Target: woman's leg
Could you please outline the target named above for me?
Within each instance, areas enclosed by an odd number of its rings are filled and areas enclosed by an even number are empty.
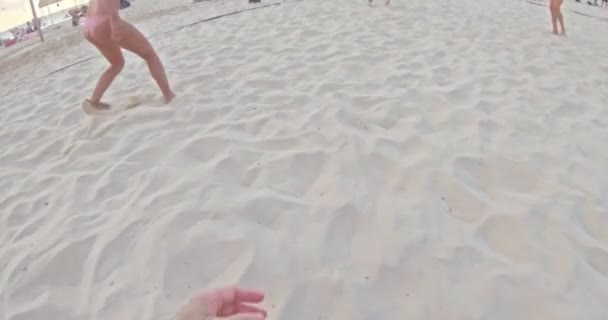
[[[561,10],[561,6],[563,2],[563,0],[554,0],[556,3],[557,7],[556,11],[557,15],[557,17],[561,26],[561,31],[562,29],[561,35],[565,35],[566,33],[566,29],[565,29],[563,16]]]
[[[551,9],[551,14],[552,22],[553,34],[558,35],[557,18],[557,16],[554,8],[552,6]]]
[[[116,77],[122,70],[124,66],[124,58],[119,46],[110,42],[106,42],[102,43],[96,40],[91,36],[87,34],[86,39],[94,45],[110,63],[110,67],[101,75],[90,99],[91,103],[96,107],[100,107],[104,105],[100,102],[102,97]]]
[[[136,54],[146,61],[151,75],[158,85],[165,99],[165,103],[169,103],[175,96],[169,85],[163,65],[155,51],[149,42],[142,33],[129,23],[123,21],[122,38],[119,42],[119,45],[123,48]]]
[[[555,9],[555,0],[550,0],[549,5],[551,16],[552,25],[553,29],[553,33],[557,35],[558,34],[557,23],[557,17]]]

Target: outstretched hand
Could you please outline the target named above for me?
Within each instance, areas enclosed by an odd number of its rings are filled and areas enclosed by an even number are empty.
[[[233,287],[227,287],[204,292],[197,294],[185,305],[180,309],[177,320],[213,320],[217,318],[223,318],[227,320],[262,320],[266,318],[266,311],[254,305],[264,300],[264,293],[257,291],[244,289]]]

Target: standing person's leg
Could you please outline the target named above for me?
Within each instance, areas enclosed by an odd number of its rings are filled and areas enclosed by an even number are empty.
[[[101,43],[88,34],[84,35],[89,42],[90,42],[100,51],[110,64],[110,66],[101,76],[89,100],[94,107],[102,109],[106,109],[110,106],[100,101],[102,97],[116,77],[122,70],[124,66],[124,58],[119,46],[110,42]]]
[[[563,0],[554,0],[556,3],[557,7],[556,11],[557,15],[557,17],[561,26],[561,35],[566,35],[566,29],[565,29],[563,16],[561,10],[561,6],[563,2]]]
[[[555,0],[550,0],[550,8],[553,31],[553,34],[558,35],[557,22],[557,17],[555,9]]]
[[[124,25],[122,31],[123,31],[122,38],[119,42],[119,45],[123,48],[136,54],[146,61],[151,75],[158,85],[164,97],[166,103],[169,103],[175,96],[169,85],[164,68],[160,59],[151,45],[142,33],[129,23],[123,21]]]

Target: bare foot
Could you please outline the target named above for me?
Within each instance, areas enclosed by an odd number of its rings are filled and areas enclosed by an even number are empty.
[[[558,31],[554,29],[552,33],[555,35],[559,35]]]
[[[169,104],[176,96],[175,93],[171,92],[169,95],[165,95],[164,100],[165,104]]]
[[[566,36],[566,31],[564,30],[563,29],[560,35],[565,36]]]
[[[102,102],[93,103],[90,99],[86,99],[86,102],[89,103],[92,108],[102,111],[110,110],[111,108],[111,106],[109,104]]]

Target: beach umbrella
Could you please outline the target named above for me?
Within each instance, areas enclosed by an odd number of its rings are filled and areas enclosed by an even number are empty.
[[[40,20],[38,20],[33,0],[29,0],[30,5],[31,7],[32,13],[34,20],[36,23],[37,31],[39,35],[41,42],[44,42],[44,38],[41,27],[38,22]],[[43,1],[45,0],[40,0]]]

